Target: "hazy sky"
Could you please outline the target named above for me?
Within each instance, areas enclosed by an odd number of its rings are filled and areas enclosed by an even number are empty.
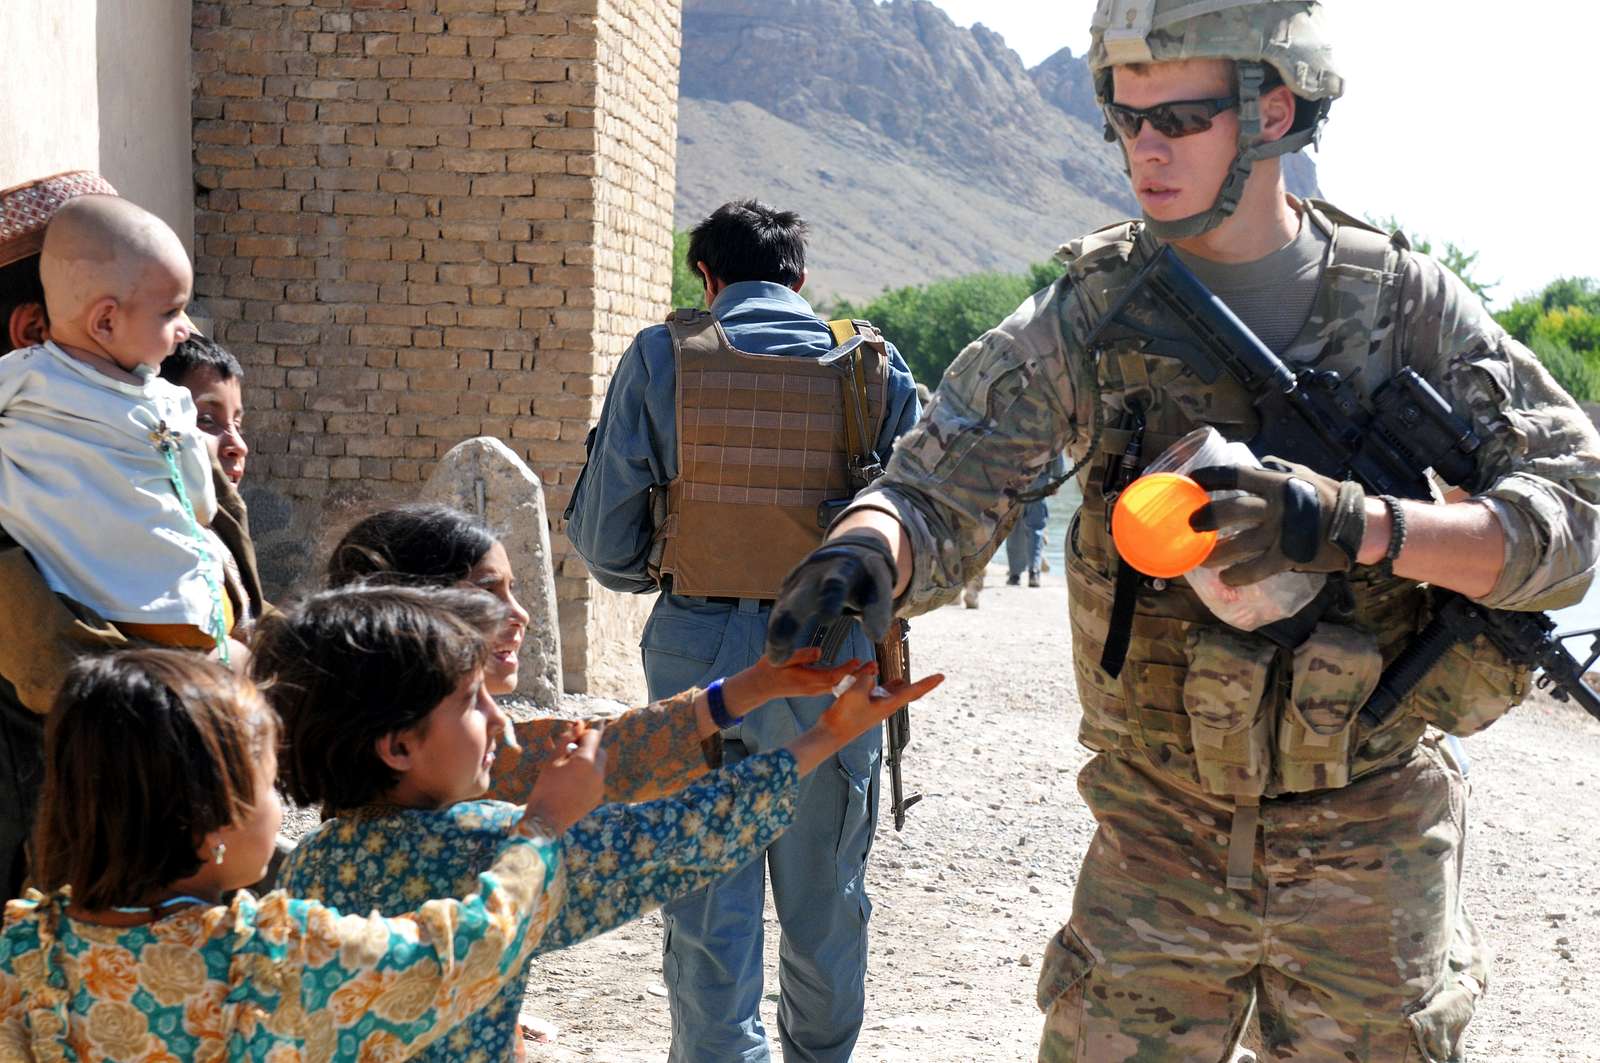
[[[1480,252],[1476,278],[1502,281],[1491,293],[1496,308],[1560,275],[1600,275],[1600,130],[1596,130],[1589,71],[1600,59],[1593,46],[1600,37],[1600,4],[1592,0],[1547,0],[1529,7],[1486,0],[1335,0],[1329,6],[1337,56],[1348,91],[1333,107],[1321,151],[1315,152],[1323,193],[1354,214],[1394,215],[1408,231]],[[1086,50],[1093,0],[933,0],[962,26],[980,22],[1001,34],[1030,67],[1064,45],[1080,55]]]

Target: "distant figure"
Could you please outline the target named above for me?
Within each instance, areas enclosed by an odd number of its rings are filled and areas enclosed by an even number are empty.
[[[687,262],[703,278],[708,311],[679,310],[668,324],[642,331],[619,363],[567,513],[569,538],[597,580],[609,589],[659,595],[641,643],[650,696],[654,700],[746,668],[761,655],[770,606],[791,566],[821,540],[823,526],[859,489],[861,473],[888,460],[896,438],[915,422],[919,408],[911,375],[900,355],[869,326],[821,320],[799,293],[806,282],[804,224],[795,213],[749,201],[724,204],[693,229]],[[794,824],[765,854],[715,886],[665,906],[664,974],[672,1016],[671,1063],[767,1060],[769,1051],[759,1011],[763,995],[763,907],[768,871],[781,929],[778,1022],[786,1060],[848,1061],[862,1023],[867,940],[865,865],[876,823],[881,738],[876,730],[841,750],[833,765],[809,779]],[[817,719],[828,698],[780,699],[740,720],[722,719],[725,760],[730,764],[775,748]],[[871,657],[872,646],[854,624],[832,660]],[[731,372],[753,386],[732,390],[721,383]],[[837,347],[843,361],[819,362]]]
[[[1016,525],[1008,536],[1005,545],[1008,563],[1007,585],[1014,586],[1019,585],[1021,577],[1026,572],[1029,587],[1036,588],[1041,585],[1041,570],[1044,564],[1045,529],[1048,521],[1049,511],[1047,500],[1040,498],[1026,502]],[[1059,455],[1030,485],[1029,490],[1035,492],[1046,490],[1052,481],[1064,475],[1066,468],[1065,458]]]

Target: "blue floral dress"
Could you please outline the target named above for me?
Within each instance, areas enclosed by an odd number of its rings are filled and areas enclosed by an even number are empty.
[[[7,906],[0,938],[0,1063],[185,1063],[199,1061],[399,1063],[499,997],[508,979],[520,992],[522,969],[565,897],[562,842],[503,835],[486,857],[483,874],[464,878],[472,895],[463,900],[428,900],[449,894],[429,893],[399,918],[348,915],[277,890],[258,899],[243,891],[227,906],[193,906],[146,925],[116,928],[70,917],[66,892],[46,897],[36,892]]]
[[[795,760],[785,749],[753,756],[712,774],[673,797],[636,805],[605,804],[563,835],[568,891],[533,954],[557,950],[617,927],[674,898],[705,887],[756,858],[791,823],[799,791]],[[415,899],[452,891],[484,869],[521,817],[521,806],[486,800],[461,803],[442,810],[370,808],[329,820],[303,839],[287,859],[282,872],[285,889],[344,910],[402,911],[417,904]],[[417,1058],[442,1063],[500,1063],[513,1057],[524,980],[512,979],[491,1003]]]

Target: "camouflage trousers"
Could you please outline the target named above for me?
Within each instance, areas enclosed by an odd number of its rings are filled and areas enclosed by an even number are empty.
[[[1100,1063],[1229,1060],[1253,1005],[1258,1010],[1266,1053],[1272,1059],[1443,1063],[1460,1059],[1461,1036],[1486,982],[1489,956],[1461,903],[1459,886],[1467,784],[1455,762],[1429,737],[1406,762],[1359,779],[1345,788],[1262,801],[1252,889],[1232,890],[1225,884],[1231,808],[1182,791],[1154,770],[1108,754],[1099,755],[1080,772],[1079,790],[1099,823],[1076,887],[1071,920],[1047,946],[1037,993],[1046,1017],[1039,1055],[1040,1063]]]

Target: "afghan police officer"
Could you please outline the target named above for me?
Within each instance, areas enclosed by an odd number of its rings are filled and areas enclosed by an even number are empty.
[[[1423,582],[1504,610],[1541,610],[1575,603],[1589,584],[1600,527],[1600,438],[1527,349],[1505,335],[1463,283],[1432,259],[1327,204],[1287,196],[1279,156],[1312,143],[1343,83],[1325,37],[1322,5],[1308,0],[1100,0],[1088,58],[1110,135],[1121,147],[1143,218],[1101,229],[1064,247],[1066,275],[962,352],[877,486],[859,497],[822,546],[792,573],[773,615],[768,650],[781,658],[803,630],[845,605],[875,630],[893,610],[913,615],[950,601],[1003,537],[1031,480],[1061,448],[1074,456],[1085,501],[1068,546],[1072,649],[1082,709],[1081,740],[1097,754],[1079,774],[1079,790],[1098,821],[1066,926],[1048,943],[1038,988],[1044,1060],[1226,1060],[1254,1001],[1273,1059],[1456,1060],[1488,962],[1459,899],[1466,786],[1440,732],[1482,728],[1527,693],[1527,675],[1481,640],[1450,652],[1378,727],[1367,726],[1356,711],[1426,618]],[[1146,460],[1201,424],[1249,441],[1260,426],[1250,396],[1223,374],[1208,382],[1137,335],[1089,346],[1094,328],[1165,245],[1290,365],[1338,371],[1363,397],[1410,366],[1469,421],[1480,442],[1449,504],[1379,498],[1301,467],[1240,477],[1245,498],[1211,504],[1208,523],[1243,526],[1211,559],[1236,586],[1291,569],[1325,573],[1342,588],[1342,605],[1293,647],[1221,624],[1183,583],[1125,578],[1107,533],[1106,468],[1141,448]],[[1146,334],[1183,334],[1157,320]],[[1125,638],[1120,662],[1104,650]]]
[[[650,698],[659,698],[734,673],[761,657],[770,606],[787,571],[822,539],[822,529],[919,414],[913,380],[901,356],[864,323],[821,321],[799,293],[806,280],[804,226],[797,214],[749,201],[725,204],[692,230],[687,260],[703,279],[709,312],[684,311],[640,333],[617,367],[567,514],[569,538],[603,587],[638,593],[660,592],[641,642]],[[761,1020],[764,892],[769,872],[780,926],[778,1031],[787,1061],[843,1061],[850,1057],[863,1018],[868,914],[864,871],[876,823],[880,741],[873,731],[809,777],[792,826],[760,859],[707,890],[665,906],[664,972],[672,1016],[671,1060],[686,1063],[766,1060],[769,1049]],[[813,723],[831,698],[772,702],[722,731],[724,763],[777,747]],[[867,659],[872,647],[856,630],[835,657]]]

